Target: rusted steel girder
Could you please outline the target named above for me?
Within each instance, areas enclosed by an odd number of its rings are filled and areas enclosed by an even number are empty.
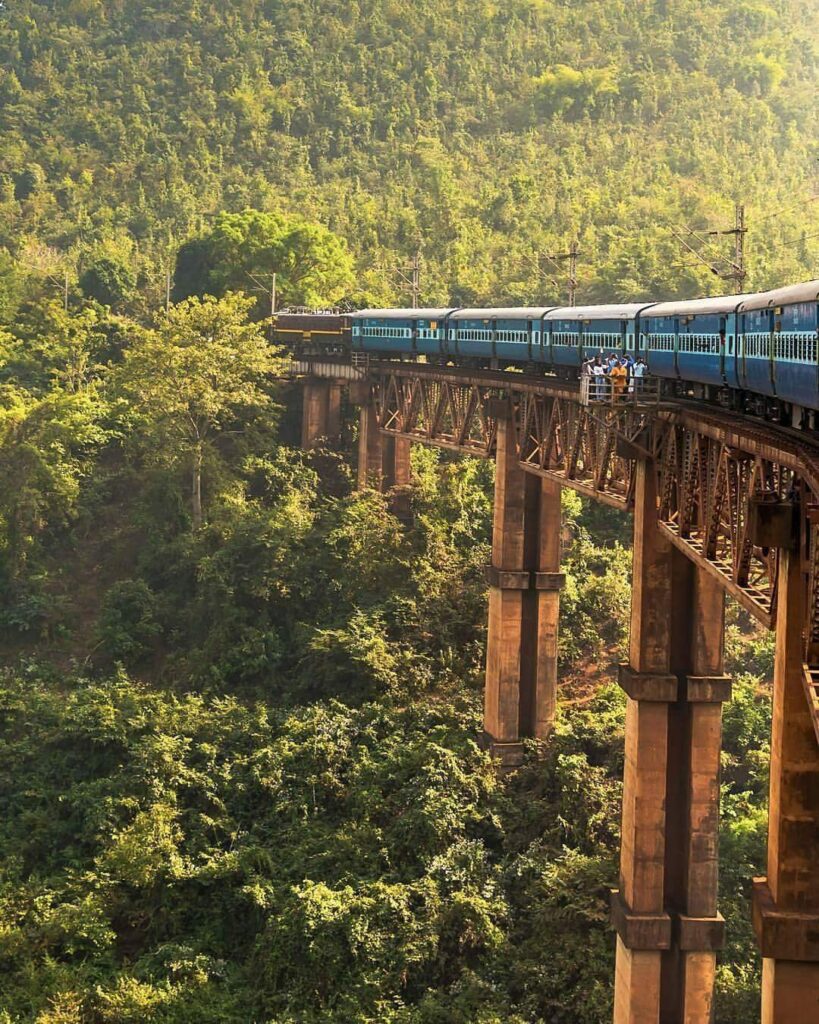
[[[552,386],[507,374],[501,383],[496,375],[459,374],[456,369],[401,366],[376,372],[374,398],[381,430],[480,457],[494,456],[499,402],[509,404],[515,419],[519,459],[524,469],[549,478],[588,497],[631,512],[637,458],[651,457],[657,476],[660,526],[678,548],[716,578],[746,609],[770,629],[775,616],[778,546],[757,543],[751,529],[754,509],[762,502],[819,507],[819,489],[814,490],[813,480],[802,475],[803,455],[790,437],[783,446],[774,428],[749,424],[746,431],[712,413],[699,415],[666,405],[658,407],[624,403],[622,407],[583,405],[568,386]],[[819,653],[819,595],[811,603],[811,631]]]
[[[794,432],[713,410],[670,403],[655,405],[583,405],[572,384],[508,373],[404,363],[384,363],[370,368],[372,392],[380,430],[422,443],[488,459],[495,456],[499,415],[509,410],[514,419],[521,467],[594,499],[632,512],[637,459],[649,458],[657,477],[660,528],[687,557],[713,576],[744,608],[768,628],[775,626],[780,554],[784,544],[799,552],[807,584],[804,687],[819,741],[819,448]]]
[[[499,389],[477,383],[463,382],[456,378],[440,379],[436,377],[398,371],[378,375],[374,385],[373,397],[380,427],[385,432],[408,437],[419,442],[456,450],[479,457],[494,456],[497,441],[498,399]]]

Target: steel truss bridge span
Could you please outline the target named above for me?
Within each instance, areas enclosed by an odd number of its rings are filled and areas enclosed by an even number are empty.
[[[766,627],[773,628],[776,608],[778,548],[755,543],[752,531],[763,505],[772,506],[768,515],[791,516],[796,507],[819,511],[819,444],[716,410],[673,403],[580,404],[578,391],[565,385],[514,379],[517,375],[485,372],[463,374],[455,370],[385,363],[372,368],[372,397],[380,429],[387,434],[481,458],[495,458],[499,417],[512,416],[521,467],[590,498],[632,513],[634,504],[635,465],[639,458],[650,456],[657,478],[660,526],[687,557],[718,578],[725,589]],[[810,522],[805,522],[801,549],[810,553],[810,568],[819,554]],[[816,630],[810,641],[819,646],[819,595],[812,595]]]
[[[620,878],[612,899],[612,920],[617,936],[614,1024],[712,1024],[717,952],[724,944],[724,922],[718,912],[718,845],[722,704],[731,697],[731,681],[724,673],[724,594],[729,594],[775,635],[767,875],[753,881],[753,919],[763,959],[762,1024],[799,1024],[819,1018],[819,441],[802,433],[687,401],[662,401],[646,393],[626,394],[616,402],[587,402],[570,383],[516,373],[397,361],[350,363],[314,360],[293,366],[304,383],[303,445],[307,448],[340,429],[340,388],[349,385],[350,400],[359,407],[358,482],[388,492],[398,515],[409,515],[410,445],[420,443],[496,462],[492,559],[487,569],[489,600],[483,741],[505,771],[522,763],[524,739],[548,743],[554,718],[558,681],[557,636],[560,595],[560,492],[565,487],[634,515],[634,547],[629,655],[619,674],[627,699]]]

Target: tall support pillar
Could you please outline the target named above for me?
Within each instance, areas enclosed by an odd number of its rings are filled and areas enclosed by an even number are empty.
[[[670,672],[671,638],[672,549],[658,529],[656,483],[653,462],[640,460],[636,468],[632,600],[629,664],[622,667],[620,681],[627,695],[621,854],[619,889],[612,897],[613,920],[617,933],[614,1015],[615,1024],[660,1024],[662,953],[671,947],[671,920],[664,906],[666,801],[669,705],[677,699],[677,680]]]
[[[328,425],[327,416],[330,381],[313,378],[306,378],[303,390],[302,448],[307,449],[314,447],[320,438],[326,437],[328,433]]]
[[[724,940],[724,921],[717,909],[720,775],[720,758],[722,739],[722,703],[730,698],[731,682],[724,674],[724,593],[717,580],[674,552],[676,588],[672,632],[672,667],[679,677],[678,703],[670,706],[665,899],[666,909],[673,914],[672,949],[664,955],[662,989],[662,1020],[684,1024],[712,1024],[716,955]]]
[[[411,497],[410,489],[411,481],[411,442],[409,438],[395,435],[385,435],[382,440],[383,448],[383,481],[384,489],[390,492],[392,511],[401,519],[408,519],[410,515]]]
[[[529,598],[533,605],[534,625],[524,633],[531,637],[534,644],[530,688],[525,691],[521,725],[523,734],[543,741],[550,734],[556,713],[558,670],[558,629],[561,591],[566,577],[560,572],[561,554],[561,486],[554,481],[529,477],[527,485],[537,499],[537,506],[530,509],[528,522],[536,521],[537,535],[531,542],[537,547],[532,553],[527,552],[527,563],[533,566],[534,589]],[[530,658],[524,657],[524,669]]]
[[[332,380],[313,378],[307,378],[304,384],[302,426],[302,448],[307,449],[314,447],[321,438],[337,438],[341,433],[341,384]]]
[[[358,457],[357,482],[359,489],[369,486],[381,490],[383,483],[383,439],[380,432],[374,405],[369,402],[361,405],[359,424]]]
[[[524,530],[526,495],[526,475],[518,463],[513,419],[508,415],[498,422],[492,552],[492,561],[487,572],[489,587],[489,606],[484,717],[484,730],[492,752],[508,767],[520,762],[523,753],[520,744],[520,693],[523,628],[523,594],[529,587],[529,573],[524,570]]]
[[[819,752],[802,683],[806,597],[805,582],[797,552],[781,551],[780,558],[776,631],[771,756],[767,877],[754,880],[754,923],[763,956],[762,1024],[800,1024],[819,1019]]]
[[[563,576],[559,573],[560,549],[560,487],[522,470],[518,459],[514,423],[510,414],[499,420],[497,446],[492,561],[487,570],[489,601],[484,723],[484,734],[490,748],[505,767],[514,767],[522,762],[522,738],[545,738],[551,729],[556,703],[557,660],[557,624]]]
[[[342,431],[342,385],[332,380],[329,385],[327,397],[327,437],[334,439],[340,438]]]
[[[685,558],[658,529],[656,484],[653,466],[648,460],[638,462],[635,498],[635,529],[630,662],[622,667],[620,681],[627,694],[626,740],[620,890],[613,895],[613,921],[618,934],[614,1021],[623,1024],[711,1024],[716,952],[722,944],[724,924],[717,911],[719,798],[719,769],[722,729],[722,702],[730,697],[730,682],[723,674],[724,594],[716,581]]]
[[[381,433],[378,422],[375,407],[370,401],[360,408],[357,484],[359,488],[371,487],[389,494],[392,511],[400,519],[409,520],[411,505],[411,441],[409,437]]]

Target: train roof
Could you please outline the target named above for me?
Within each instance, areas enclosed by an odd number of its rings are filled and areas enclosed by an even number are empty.
[[[540,319],[554,307],[494,307],[492,308],[468,308],[456,309],[451,315],[451,320],[471,320],[508,319]]]
[[[410,319],[440,319],[452,312],[452,307],[446,308],[427,308],[395,309],[365,309],[353,314],[357,318],[405,320]]]
[[[545,316],[546,321],[561,320],[633,320],[638,314],[652,306],[653,303],[643,302],[641,303],[634,303],[599,305],[572,307],[556,307]]]
[[[712,315],[735,312],[743,301],[755,298],[754,293],[735,295],[700,298],[688,300],[678,300],[659,303],[652,307],[650,317],[669,317],[683,315]]]
[[[819,297],[819,279],[799,284],[792,285],[747,297],[741,304],[740,311],[744,312],[804,302],[815,302]]]

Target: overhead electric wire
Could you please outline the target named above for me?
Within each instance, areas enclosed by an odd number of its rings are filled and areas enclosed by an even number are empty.
[[[703,265],[716,275],[723,276],[719,269],[715,264],[719,262],[734,265],[723,257],[717,258],[711,261],[699,252],[687,241],[673,224],[667,221],[667,225],[676,239]]]
[[[813,202],[819,199],[819,193],[808,197],[797,202],[773,211],[762,217],[754,218],[754,225],[764,222],[782,213],[796,209]]]
[[[809,235],[804,235],[776,244],[773,248],[784,248],[812,239],[819,237],[819,232],[816,232]]]

